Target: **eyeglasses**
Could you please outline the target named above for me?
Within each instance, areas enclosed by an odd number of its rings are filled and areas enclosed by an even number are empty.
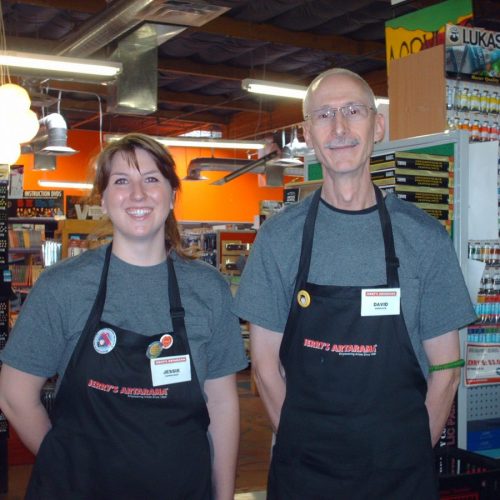
[[[327,107],[318,109],[313,111],[309,114],[305,115],[305,120],[311,120],[312,124],[319,127],[329,125],[336,118],[339,111],[348,122],[358,122],[367,118],[370,112],[374,110],[374,108],[363,104],[352,104],[336,108]]]

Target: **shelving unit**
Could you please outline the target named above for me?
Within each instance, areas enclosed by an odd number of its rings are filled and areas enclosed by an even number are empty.
[[[82,239],[88,239],[95,243],[96,246],[106,241],[106,237],[112,234],[111,233],[110,226],[103,220],[90,220],[67,219],[59,221],[57,230],[55,234],[60,240],[62,244],[62,258],[68,257],[68,252],[70,240],[72,235],[77,235]]]
[[[468,228],[479,227],[477,217],[484,217],[474,205],[469,208],[468,191],[469,187],[468,148],[473,156],[480,156],[482,164],[473,169],[476,176],[486,169],[486,161],[493,170],[488,171],[488,179],[492,180],[500,162],[497,155],[497,166],[490,164],[490,153],[477,155],[479,144],[499,140],[498,122],[500,118],[499,85],[494,82],[472,81],[465,78],[447,78],[445,70],[445,48],[440,45],[391,62],[388,68],[389,97],[391,102],[390,111],[390,139],[398,139],[451,130],[453,135],[457,133],[453,129],[458,129],[464,138],[458,146],[455,157],[460,160],[460,167],[455,170],[461,178],[456,179],[455,206],[454,242],[465,279],[471,285],[468,274]],[[458,447],[497,456],[500,449],[500,428],[498,406],[500,399],[500,384],[481,384],[465,386],[463,380],[458,391]],[[480,321],[476,326],[460,331],[462,353],[466,354],[478,338],[484,338],[484,356],[488,356],[487,349],[495,349],[497,326]],[[475,226],[469,226],[468,215],[476,217]],[[490,230],[483,239],[493,238]],[[475,177],[469,181],[477,184],[479,179]],[[498,202],[487,206],[493,210]],[[486,316],[490,315],[488,303]],[[478,303],[478,309],[485,306]],[[472,145],[467,148],[468,141]]]
[[[43,268],[43,260],[42,247],[47,238],[53,237],[54,232],[57,225],[57,219],[52,217],[12,217],[7,219],[9,237],[8,262],[12,275],[12,285],[14,289],[26,293],[38,277]]]

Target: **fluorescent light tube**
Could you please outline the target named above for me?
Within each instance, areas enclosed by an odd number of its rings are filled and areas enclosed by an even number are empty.
[[[4,51],[0,53],[0,65],[16,68],[31,69],[42,71],[54,71],[60,73],[65,73],[105,77],[116,77],[122,70],[122,64],[118,62],[110,61],[90,60],[64,57],[12,51]]]
[[[378,106],[382,104],[384,104],[388,105],[390,101],[389,100],[388,98],[382,97],[376,97],[375,100],[375,105]]]
[[[307,87],[303,86],[288,84],[280,84],[282,83],[268,81],[251,79],[244,79],[242,82],[242,88],[249,92],[290,98],[303,99],[306,93]]]
[[[150,136],[154,139],[166,146],[193,147],[227,149],[241,149],[245,150],[250,149],[262,149],[266,146],[264,142],[254,141],[244,141],[215,139],[202,139],[186,137],[172,137]],[[105,140],[109,142],[119,140],[124,134],[105,134]]]
[[[38,184],[42,187],[59,188],[70,188],[75,189],[90,190],[93,188],[93,184],[89,183],[70,182],[62,181],[58,181],[38,180]]]

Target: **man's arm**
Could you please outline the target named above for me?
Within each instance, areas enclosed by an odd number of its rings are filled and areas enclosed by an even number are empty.
[[[426,404],[429,416],[432,446],[436,445],[447,421],[450,411],[460,380],[460,368],[454,368],[431,372],[428,377],[428,386],[426,400]],[[439,365],[454,361],[460,358],[460,348],[458,331],[454,330],[445,334],[423,342],[423,346],[427,356],[430,365]]]
[[[239,443],[239,403],[236,385],[236,375],[232,374],[221,378],[205,380],[204,389],[208,399],[207,406],[210,418],[209,432],[212,439],[214,451],[212,473],[215,500],[232,500],[234,496],[236,468]]]
[[[47,378],[32,375],[3,364],[0,373],[0,407],[10,423],[14,428],[22,441],[29,450],[36,455],[43,439],[52,426],[46,411],[40,399],[40,392]]]
[[[259,392],[271,422],[273,430],[276,433],[279,423],[281,410],[285,397],[286,386],[285,385],[285,378],[279,358],[279,351],[283,335],[280,333],[263,328],[254,324],[250,324],[250,339],[251,359],[252,369]]]

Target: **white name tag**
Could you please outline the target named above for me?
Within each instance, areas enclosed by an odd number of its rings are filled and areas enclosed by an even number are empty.
[[[176,356],[162,357],[149,360],[150,362],[153,386],[159,386],[172,384],[189,381],[191,380],[191,375],[190,356],[186,354]]]
[[[392,288],[390,289],[362,289],[361,294],[361,316],[400,315],[400,288]]]

